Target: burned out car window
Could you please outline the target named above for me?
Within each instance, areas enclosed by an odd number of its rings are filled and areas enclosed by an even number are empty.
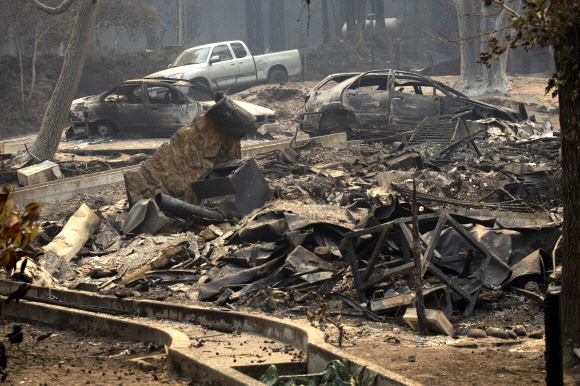
[[[141,84],[138,85],[127,85],[121,86],[116,89],[110,94],[106,95],[104,99],[105,103],[116,103],[139,104],[143,103]]]
[[[176,90],[165,86],[152,85],[147,87],[147,92],[150,104],[186,104],[187,102],[186,98],[180,93]]]
[[[347,88],[352,90],[356,89],[363,89],[369,91],[387,91],[389,80],[389,75],[374,75],[364,76],[360,77]]]
[[[433,83],[429,82],[424,79],[416,77],[408,76],[396,76],[394,86],[395,91],[399,92],[415,94],[422,95],[435,95],[434,90]]]

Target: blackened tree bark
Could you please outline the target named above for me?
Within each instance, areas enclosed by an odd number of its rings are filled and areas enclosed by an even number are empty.
[[[78,87],[94,28],[97,9],[99,4],[98,0],[77,0],[77,15],[64,58],[62,69],[48,105],[37,137],[30,151],[38,160],[52,160],[56,153],[63,129],[67,121],[71,104]],[[73,1],[67,0],[57,7],[49,7],[35,0],[31,0],[38,8],[48,13],[56,14],[64,12]],[[25,160],[29,158],[25,156]]]
[[[580,108],[579,98],[580,76],[577,67],[580,62],[580,20],[576,19],[576,24],[567,28],[563,39],[554,46],[557,73],[566,74],[566,82],[560,84],[558,92],[562,141],[562,182],[564,206],[563,238],[562,251],[563,252],[561,305],[562,309],[562,341],[564,361],[565,366],[570,367],[578,363],[578,358],[574,354],[573,349],[580,346],[580,282]],[[565,0],[552,0],[552,7],[564,6]]]
[[[285,23],[284,0],[270,0],[269,5],[269,29],[270,51],[279,51],[285,49],[286,36],[285,35]]]
[[[573,349],[580,346],[580,256],[580,75],[577,70],[580,63],[580,10],[576,1],[562,0],[526,0],[524,12],[509,7],[505,2],[499,0],[485,1],[485,4],[498,6],[511,13],[509,20],[516,33],[507,35],[503,42],[492,38],[488,47],[492,50],[481,53],[481,61],[487,65],[497,56],[505,53],[508,46],[521,46],[528,48],[537,45],[541,47],[553,47],[556,71],[548,82],[546,92],[552,91],[552,97],[557,94],[559,103],[562,161],[563,220],[562,249],[562,289],[560,302],[562,331],[561,335],[563,360],[565,367],[571,368],[578,365],[579,361]]]
[[[245,0],[246,8],[246,21],[247,41],[253,54],[260,54],[264,53],[265,46],[264,45],[264,41],[262,23],[262,19],[261,0]]]

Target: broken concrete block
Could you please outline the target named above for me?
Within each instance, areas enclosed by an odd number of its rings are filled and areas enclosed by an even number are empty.
[[[23,168],[17,171],[17,177],[20,185],[25,186],[33,185],[45,182],[53,181],[57,179],[63,178],[62,174],[59,167],[56,163],[47,160],[39,164]]]
[[[430,309],[426,309],[425,311],[428,329],[433,332],[441,332],[450,336],[455,336],[455,331],[453,327],[442,311],[438,310]],[[408,308],[404,316],[403,317],[409,326],[415,330],[418,330],[418,323],[417,310],[414,308]]]

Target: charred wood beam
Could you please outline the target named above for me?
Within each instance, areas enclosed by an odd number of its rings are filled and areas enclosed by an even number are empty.
[[[386,278],[393,275],[398,274],[406,273],[413,269],[414,265],[413,261],[393,268],[388,269],[381,274],[371,278],[370,280],[366,282],[361,284],[361,288],[364,290],[372,287],[382,282]]]
[[[476,151],[480,157],[481,153],[475,144],[474,140],[481,134],[485,133],[485,130],[481,130],[477,132],[459,140],[452,144],[448,147],[440,152],[440,156],[445,159],[449,159],[453,154],[453,153],[466,144],[472,144],[476,150]]]
[[[421,277],[426,273],[427,267],[430,262],[433,255],[435,251],[435,247],[438,242],[443,229],[443,226],[447,223],[448,217],[447,213],[444,213],[440,216],[430,241],[427,247],[424,255],[422,259],[421,270]]]
[[[382,322],[386,321],[381,317],[375,314],[364,307],[361,306],[348,297],[342,294],[338,293],[333,293],[334,295],[340,299],[345,303],[356,310],[361,312],[369,319],[376,322]]]
[[[362,236],[382,232],[385,227],[392,227],[399,224],[412,221],[412,217],[403,217],[386,223],[363,229],[359,230],[352,231],[344,235],[345,238],[348,239],[356,238]],[[431,220],[439,218],[440,214],[438,213],[431,213],[427,214],[418,216],[419,221]]]
[[[472,134],[466,119],[464,115],[460,118],[468,135],[469,136],[473,135]],[[475,142],[474,140],[471,140],[470,143],[473,147],[475,151],[479,157],[482,157],[482,154]]]
[[[468,201],[447,198],[443,198],[438,196],[425,193],[417,193],[417,198],[427,201],[443,203],[465,207],[473,208],[498,209],[517,212],[527,212],[531,211],[530,206],[523,202],[513,203],[509,202],[505,203],[504,202],[498,203],[488,203]],[[392,188],[403,195],[411,197],[413,191],[410,189],[392,184]]]
[[[384,228],[379,237],[376,244],[374,249],[368,262],[368,265],[364,273],[363,277],[363,281],[367,281],[371,274],[374,268],[377,259],[384,247],[386,241],[391,229],[392,229],[392,225]]]

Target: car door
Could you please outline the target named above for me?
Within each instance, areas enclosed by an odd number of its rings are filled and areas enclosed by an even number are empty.
[[[389,103],[389,85],[390,76],[388,72],[380,73],[368,73],[356,78],[343,92],[342,97],[342,104],[348,109],[354,112],[356,116],[359,130],[361,135],[370,135],[374,132],[380,132],[388,129],[390,108]]]
[[[121,135],[125,134],[129,135],[140,132],[147,126],[148,122],[147,113],[143,96],[142,83],[131,83],[129,84],[122,84],[108,93],[104,95],[101,104],[103,111],[100,118],[105,121],[112,121]]]
[[[177,89],[168,85],[162,84],[146,84],[146,94],[148,99],[147,110],[148,120],[149,124],[147,129],[143,131],[142,136],[169,137],[175,133],[179,128],[190,125],[197,114],[197,104]]]
[[[230,47],[226,44],[222,44],[214,47],[210,55],[210,63],[209,70],[212,84],[211,87],[213,89],[226,90],[234,85],[239,75],[238,62],[234,58],[231,52]],[[212,59],[217,56],[219,57],[219,61],[212,63]]]
[[[250,85],[255,83],[257,78],[256,67],[253,59],[242,43],[236,42],[231,43],[231,48],[234,54],[238,64],[238,68],[239,74],[236,85]]]
[[[436,94],[434,86],[430,81],[417,75],[406,73],[396,73],[390,94],[391,115],[389,124],[392,130],[402,131],[415,129],[418,123],[427,117],[440,115],[440,96]]]

